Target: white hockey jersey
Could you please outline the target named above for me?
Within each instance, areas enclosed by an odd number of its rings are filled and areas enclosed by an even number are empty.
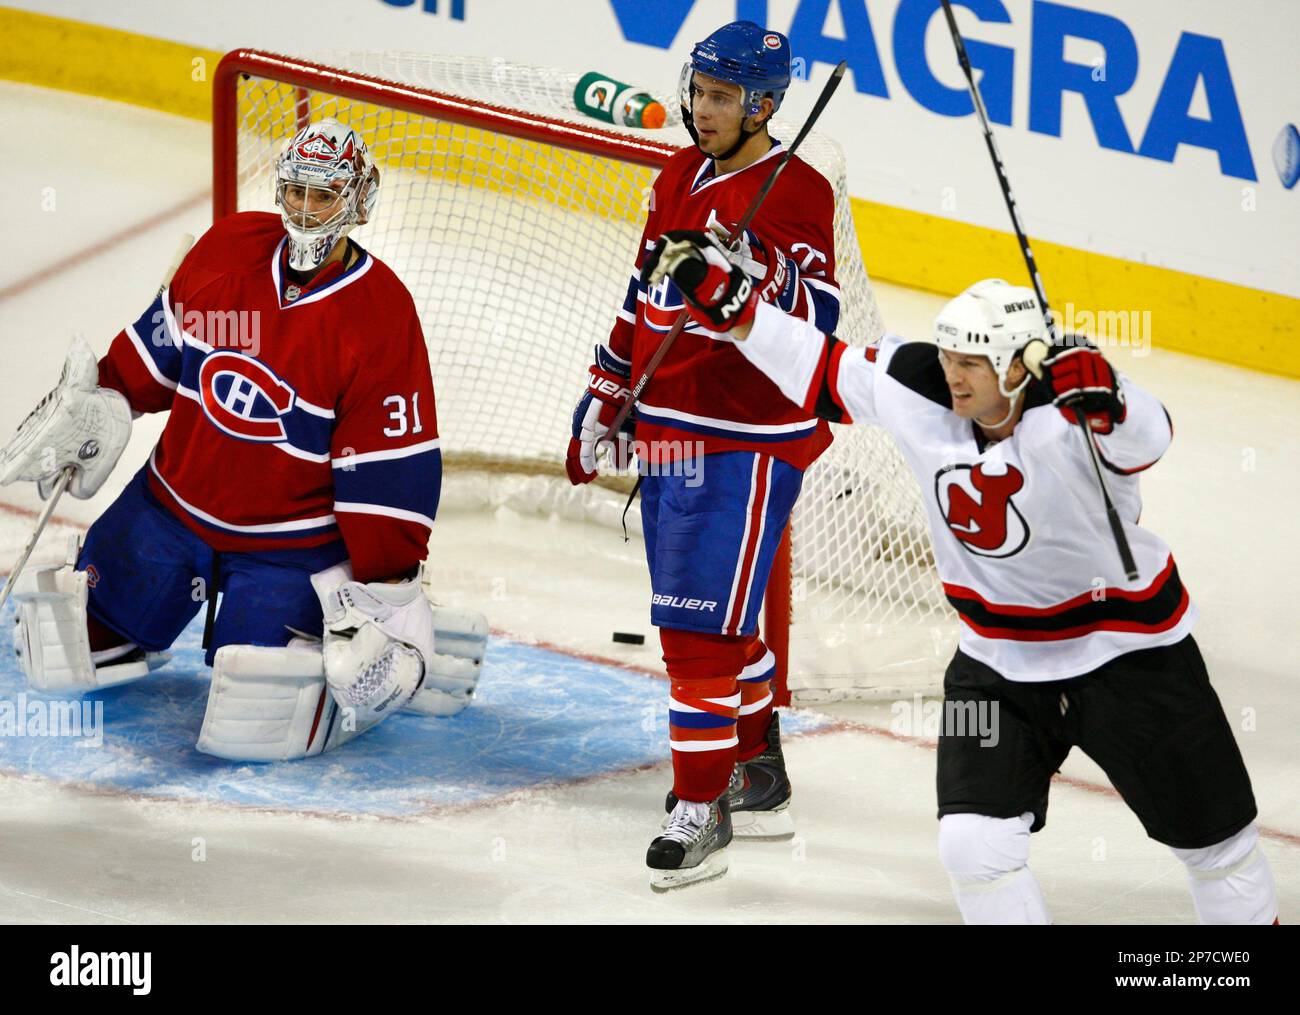
[[[960,649],[1013,681],[1046,681],[1081,675],[1124,653],[1178,642],[1190,632],[1196,616],[1167,544],[1137,523],[1142,508],[1137,474],[1155,463],[1172,441],[1172,425],[1160,401],[1120,376],[1128,411],[1124,422],[1097,439],[1111,493],[1138,566],[1139,578],[1131,582],[1124,577],[1082,434],[1030,385],[1022,418],[1009,438],[988,445],[974,423],[955,415],[935,346],[886,335],[876,347],[849,347],[804,322],[761,305],[750,337],[737,344],[747,359],[771,378],[789,399],[831,421],[876,424],[890,431],[919,482],[945,593],[961,619]]]

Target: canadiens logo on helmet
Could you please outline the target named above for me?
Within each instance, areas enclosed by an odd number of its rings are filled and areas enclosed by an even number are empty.
[[[273,443],[284,441],[287,437],[282,418],[292,410],[297,398],[295,390],[261,362],[238,352],[220,351],[208,354],[199,370],[199,386],[200,403],[206,417],[223,432],[242,440]]]
[[[1030,535],[1029,526],[1012,498],[1024,487],[1024,474],[1012,464],[984,462],[973,465],[951,465],[940,469],[935,478],[935,498],[951,532],[967,551],[978,556],[1001,558],[1013,556],[1027,545]]]
[[[769,33],[764,37],[763,42],[764,46],[769,49],[780,49],[782,41],[781,36],[774,33]]]
[[[329,163],[339,160],[352,161],[355,156],[355,147],[352,133],[348,134],[341,149],[327,136],[321,133],[315,133],[304,138],[295,146],[294,150],[298,157],[305,160]]]

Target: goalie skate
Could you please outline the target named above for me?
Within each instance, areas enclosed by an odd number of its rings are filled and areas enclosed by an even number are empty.
[[[732,838],[732,826],[726,795],[708,803],[679,801],[670,816],[664,833],[653,840],[647,853],[646,863],[651,870],[650,887],[657,893],[715,879],[725,874],[728,868],[726,849]]]

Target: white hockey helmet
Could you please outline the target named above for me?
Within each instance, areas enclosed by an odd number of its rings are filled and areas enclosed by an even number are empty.
[[[368,220],[377,199],[379,175],[365,142],[358,133],[334,119],[322,119],[306,126],[285,146],[276,164],[275,196],[289,240],[289,264],[298,271],[312,271],[325,260],[339,240],[355,226]],[[328,191],[332,203],[322,208],[321,214],[308,213],[306,198],[311,190]],[[285,203],[286,188],[305,188],[300,195],[301,200]]]
[[[1034,289],[1012,285],[1001,279],[985,279],[974,284],[948,302],[935,318],[933,332],[936,344],[941,348],[955,353],[987,357],[998,377],[999,390],[1004,397],[1013,397],[1028,383],[1029,373],[1013,391],[1006,388],[1007,372],[1017,355],[1033,340],[1048,341],[1043,314]]]

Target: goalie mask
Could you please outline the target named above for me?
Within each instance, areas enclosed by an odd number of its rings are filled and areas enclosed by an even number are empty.
[[[321,266],[338,242],[355,226],[367,222],[377,199],[379,175],[367,147],[359,134],[333,119],[322,119],[303,128],[283,150],[277,162],[275,201],[289,238],[289,265],[296,271],[312,271]]]

